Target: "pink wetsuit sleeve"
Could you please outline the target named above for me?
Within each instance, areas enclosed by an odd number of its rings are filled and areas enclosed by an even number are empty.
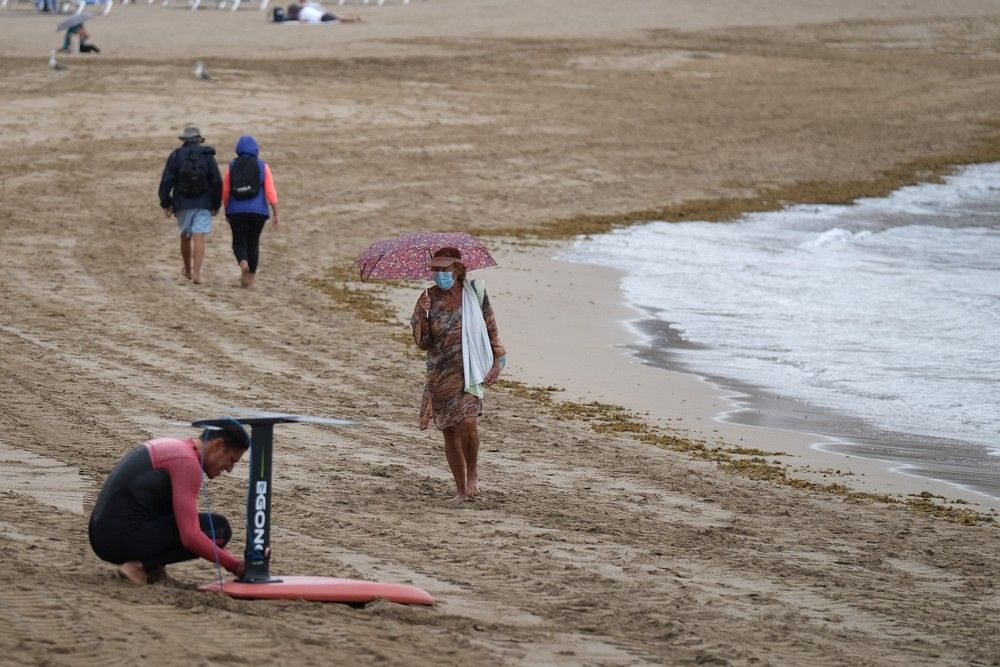
[[[230,188],[230,172],[227,167],[227,169],[223,177],[222,186],[222,200],[224,205],[228,204]]]
[[[215,546],[211,539],[200,530],[197,497],[201,483],[201,471],[197,461],[176,457],[166,461],[163,467],[167,470],[171,480],[174,513],[181,541],[185,548],[211,562],[215,563],[215,551],[217,547],[219,561],[226,570],[234,572],[238,569],[240,562],[235,556],[223,548]]]
[[[278,197],[269,165],[265,164],[264,169],[265,173],[264,182],[264,188],[267,201],[272,205],[278,203]]]

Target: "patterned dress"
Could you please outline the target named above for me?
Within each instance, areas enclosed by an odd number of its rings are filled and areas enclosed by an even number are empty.
[[[421,430],[426,429],[432,418],[436,427],[443,430],[469,417],[478,417],[482,415],[482,403],[481,399],[464,391],[464,372],[462,352],[462,307],[451,310],[445,302],[444,292],[435,286],[428,289],[431,305],[423,330],[423,337],[418,337],[417,326],[420,320],[420,313],[410,317],[414,340],[420,349],[427,351],[426,367],[428,375],[421,404],[419,424]],[[482,309],[495,360],[506,354],[498,338],[495,319],[487,294],[484,298]]]

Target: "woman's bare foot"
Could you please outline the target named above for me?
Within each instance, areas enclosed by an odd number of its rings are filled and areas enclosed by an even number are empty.
[[[472,499],[480,493],[480,491],[477,478],[472,479],[467,481],[466,487],[467,491],[467,495],[468,499]]]
[[[469,496],[459,493],[461,494],[456,494],[453,498],[449,500],[449,504],[456,505],[461,505],[466,502],[470,500]]]
[[[182,270],[182,274],[186,279],[190,280],[192,276],[190,267],[185,266]]]
[[[141,561],[129,561],[120,565],[117,571],[120,576],[136,584],[145,584],[149,583],[147,574],[143,568]]]
[[[200,272],[192,272],[191,279],[194,284],[201,284],[201,277]]]
[[[251,273],[249,274],[248,275],[248,287],[254,287],[256,282],[256,275],[255,273]]]
[[[238,263],[241,270],[241,276],[240,281],[241,287],[247,288],[250,284],[250,277],[249,266],[247,260],[243,260]]]

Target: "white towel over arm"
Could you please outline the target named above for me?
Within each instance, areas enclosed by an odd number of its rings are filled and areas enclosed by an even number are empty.
[[[462,296],[462,349],[464,369],[465,391],[482,399],[485,392],[483,381],[494,365],[494,358],[491,344],[479,299],[469,281],[465,281]]]

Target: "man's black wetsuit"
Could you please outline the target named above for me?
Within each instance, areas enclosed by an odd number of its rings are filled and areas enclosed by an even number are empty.
[[[158,439],[138,446],[123,457],[106,480],[90,517],[88,533],[93,550],[103,560],[116,564],[141,560],[145,571],[151,571],[165,565],[201,557],[213,562],[217,559],[228,571],[235,572],[241,562],[223,547],[233,535],[227,519],[221,515],[197,512],[197,497],[203,471],[194,440]]]

